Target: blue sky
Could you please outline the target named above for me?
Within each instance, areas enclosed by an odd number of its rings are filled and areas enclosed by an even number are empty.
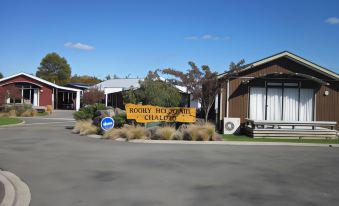
[[[187,70],[187,61],[193,61],[200,65],[207,64],[215,71],[222,72],[227,70],[229,63],[244,58],[247,63],[266,57],[284,50],[290,51],[334,71],[339,73],[339,1],[335,0],[293,1],[225,1],[209,0],[204,1],[174,0],[146,0],[103,1],[105,0],[53,1],[44,0],[38,1],[33,1],[0,0],[0,71],[6,76],[21,71],[35,74],[41,60],[48,52],[56,52],[67,59],[72,69],[72,74],[84,74],[93,75],[103,78],[108,74],[116,74],[122,77],[129,75],[132,77],[145,76],[148,70],[170,67],[181,70]]]

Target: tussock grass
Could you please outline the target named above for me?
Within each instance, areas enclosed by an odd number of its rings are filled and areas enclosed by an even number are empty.
[[[165,126],[166,127],[161,127],[157,128],[156,132],[155,130],[155,135],[159,137],[159,139],[164,140],[170,140],[172,136],[176,131],[177,130],[173,127]]]
[[[127,128],[129,132],[128,131],[129,137],[128,136],[129,141],[131,139],[144,139],[147,135],[147,131],[145,127],[137,126],[135,127],[131,127]]]
[[[171,138],[169,139],[174,140],[182,140],[183,138],[183,133],[179,131],[175,131],[171,136]]]
[[[110,130],[109,130],[104,133],[103,137],[109,139],[109,138],[114,139],[121,138],[128,139],[129,136],[127,128],[114,128]]]
[[[52,114],[53,110],[53,107],[51,105],[47,105],[46,110],[49,114]]]
[[[175,140],[198,141],[210,141],[219,140],[222,138],[215,132],[215,125],[208,123],[203,124],[194,124],[186,125],[177,130],[173,127],[170,126],[146,128],[141,126],[134,126],[119,128],[115,128],[105,132],[104,134],[104,138],[112,139],[123,138],[127,140],[138,139],[142,139],[149,138],[153,140]]]
[[[37,115],[37,111],[34,109],[29,109],[25,111],[20,115],[23,117],[33,117]]]
[[[76,122],[73,130],[72,131],[73,133],[77,133],[81,135],[97,134],[98,130],[98,128],[91,123],[93,122],[89,120],[87,121],[78,121]]]
[[[216,135],[215,129],[215,125],[210,123],[206,123],[204,124],[195,124],[187,125],[187,127],[182,129],[183,136],[183,140],[192,141],[207,141],[214,140],[214,138]]]
[[[11,110],[8,112],[8,116],[11,117],[16,117],[17,115],[16,114],[16,110]]]
[[[147,131],[144,127],[138,126],[134,127],[118,128],[114,128],[110,130],[105,132],[104,137],[105,138],[109,138],[113,139],[122,138],[129,140],[136,139],[144,139],[147,135]]]

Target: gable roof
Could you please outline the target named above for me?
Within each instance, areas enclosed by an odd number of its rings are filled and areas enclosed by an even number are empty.
[[[93,86],[91,87],[96,88],[98,88],[102,90],[103,90],[106,88],[115,88],[128,89],[132,86],[135,88],[139,88],[140,86],[140,81],[144,81],[144,79],[138,78],[129,78],[125,79],[112,79],[104,81]],[[188,93],[187,88],[182,86],[174,85],[179,91],[180,92],[184,93]],[[160,77],[161,82],[162,81],[166,81],[166,79],[162,77]]]
[[[311,69],[321,73],[332,78],[336,80],[339,80],[339,74],[336,73],[330,70],[316,64],[310,61],[292,53],[287,51],[284,51],[279,53],[263,59],[254,62],[246,65],[239,71],[242,72],[261,65],[275,60],[284,57],[303,65]],[[219,79],[229,73],[227,72],[220,74]]]
[[[123,79],[112,79],[104,81],[93,86],[91,87],[96,87],[100,89],[109,88],[121,88],[126,89],[131,87],[132,86],[135,88],[139,88],[140,86],[139,81],[141,81],[144,79],[133,78],[129,78],[125,79],[125,78]]]
[[[0,79],[0,82],[6,81],[6,80],[14,78],[21,75],[25,76],[38,81],[48,85],[55,88],[60,89],[68,90],[73,91],[81,91],[81,90],[73,88],[60,86],[56,84],[50,82],[46,80],[40,78],[33,75],[22,72],[16,74]]]

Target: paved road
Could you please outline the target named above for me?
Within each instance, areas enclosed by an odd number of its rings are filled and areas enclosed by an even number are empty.
[[[99,206],[115,205],[140,206],[164,205],[185,206],[207,205],[211,206],[218,205],[283,205],[336,205],[339,201],[339,149],[333,148],[305,147],[228,146],[222,145],[177,145],[145,144],[129,143],[95,139],[72,134],[63,127],[72,123],[24,126],[8,128],[0,128],[0,168],[14,172],[29,185],[32,193],[31,206],[72,206],[76,205]]]
[[[22,118],[25,122],[25,126],[39,125],[50,124],[61,124],[65,122],[70,122],[74,121],[73,116],[74,111],[70,110],[56,110],[50,115],[38,117],[22,117]]]

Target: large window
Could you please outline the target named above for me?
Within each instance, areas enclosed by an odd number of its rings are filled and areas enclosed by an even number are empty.
[[[250,112],[249,117],[256,120],[289,121],[313,121],[313,107],[314,89],[300,88],[299,89],[298,84],[292,83],[268,83],[266,87],[250,87]]]

